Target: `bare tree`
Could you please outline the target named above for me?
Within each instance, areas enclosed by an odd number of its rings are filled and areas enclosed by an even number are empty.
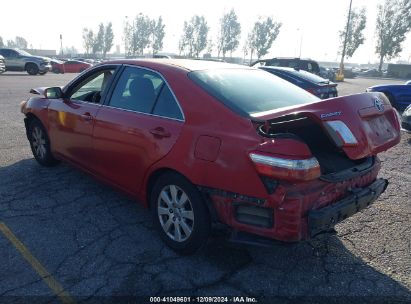
[[[95,38],[94,39],[94,34],[92,30],[87,28],[83,28],[83,32],[82,37],[83,41],[83,45],[85,49],[87,55],[89,55],[90,54],[93,47]]]
[[[27,49],[28,45],[28,43],[26,39],[22,37],[16,35],[15,40],[7,40],[7,47],[12,48]],[[1,42],[2,43],[3,43],[2,39]]]
[[[3,38],[0,36],[0,48],[3,48],[4,46]]]
[[[223,15],[223,16],[220,20],[220,26],[218,40],[218,56],[220,56],[220,51],[225,59],[226,52],[230,52],[230,54],[237,49],[239,45],[239,41],[241,33],[241,26],[237,19],[237,16],[233,8],[229,13]]]
[[[16,47],[22,49],[27,49],[28,45],[28,43],[26,39],[22,37],[18,36],[17,35],[15,39]]]
[[[345,58],[349,58],[353,56],[358,47],[364,43],[365,39],[363,32],[365,28],[366,24],[366,11],[364,7],[360,10],[356,9],[351,10],[350,21],[347,36]],[[341,44],[341,48],[343,48],[344,40],[346,36],[346,29],[344,26],[344,30],[339,32]]]
[[[75,56],[78,54],[78,50],[73,46],[69,47],[65,47],[64,46],[63,51],[62,53],[66,55]]]
[[[406,38],[406,34],[411,30],[411,0],[385,0],[384,5],[378,5],[378,12],[376,26],[376,34],[377,38],[376,53],[380,56],[379,71],[381,72],[384,59],[390,59],[397,56],[402,50],[402,43]]]

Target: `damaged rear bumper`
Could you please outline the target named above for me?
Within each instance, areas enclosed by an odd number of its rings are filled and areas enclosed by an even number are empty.
[[[330,231],[334,225],[342,221],[346,218],[367,207],[381,195],[386,189],[388,182],[384,179],[377,178],[380,167],[380,161],[376,158],[364,166],[360,165],[342,174],[327,179],[323,178],[308,183],[292,184],[278,184],[273,193],[261,199],[256,199],[239,195],[229,195],[225,192],[217,191],[205,191],[204,187],[200,190],[210,198],[211,208],[214,212],[216,221],[223,223],[230,227],[235,231],[270,239],[287,242],[295,242],[309,239],[318,233]]]
[[[389,182],[385,179],[378,179],[367,187],[351,190],[352,194],[345,198],[329,206],[316,210],[311,210],[308,214],[309,233],[311,238],[312,237],[324,231],[326,231],[332,228],[338,223],[356,213],[364,209],[370,205],[384,192]]]

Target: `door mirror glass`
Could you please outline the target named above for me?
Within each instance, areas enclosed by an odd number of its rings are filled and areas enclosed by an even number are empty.
[[[48,99],[58,99],[62,97],[63,95],[63,93],[60,87],[50,87],[52,88],[47,88],[44,92],[45,97]]]

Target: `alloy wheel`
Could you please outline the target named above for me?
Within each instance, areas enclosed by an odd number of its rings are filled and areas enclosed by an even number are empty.
[[[175,185],[166,185],[161,191],[157,201],[157,208],[159,220],[162,228],[169,238],[178,242],[183,242],[187,240],[193,232],[194,226],[194,214],[192,205],[188,196],[182,189]]]
[[[44,159],[46,155],[47,152],[46,147],[46,140],[44,132],[37,126],[33,128],[32,135],[32,144],[37,157],[41,158],[39,159]]]

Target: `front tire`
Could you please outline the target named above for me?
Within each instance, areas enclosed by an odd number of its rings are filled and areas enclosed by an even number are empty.
[[[28,134],[30,145],[33,155],[39,164],[50,167],[55,165],[60,162],[54,158],[51,152],[50,147],[50,141],[46,131],[44,127],[38,119],[32,119],[29,123],[28,130]]]
[[[207,208],[197,188],[184,177],[176,173],[168,173],[159,177],[154,186],[150,198],[150,204],[153,217],[154,223],[162,239],[170,248],[179,253],[184,255],[193,254],[206,244],[210,232],[211,226],[210,216]]]
[[[32,63],[29,63],[28,65],[27,63],[26,70],[29,75],[37,75],[39,73],[39,69],[37,65]]]

